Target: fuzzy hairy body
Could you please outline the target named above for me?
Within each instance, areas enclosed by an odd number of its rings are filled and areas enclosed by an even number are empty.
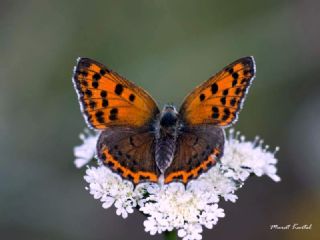
[[[172,163],[176,147],[176,142],[178,134],[180,121],[179,120],[177,114],[173,108],[168,108],[160,116],[156,123],[156,132],[155,137],[156,135],[155,150],[155,158],[158,168],[162,174]]]
[[[165,173],[167,169],[173,168],[176,171],[183,171],[183,168],[178,168],[172,163],[176,157],[175,162],[179,162],[181,157],[186,158],[184,161],[188,161],[188,168],[197,167],[204,160],[208,158],[215,148],[221,149],[218,154],[220,157],[223,153],[224,137],[224,133],[223,129],[207,125],[202,125],[195,127],[190,127],[185,124],[174,107],[167,104],[159,116],[155,124],[155,161],[157,166],[161,173]],[[184,153],[189,152],[189,155]]]

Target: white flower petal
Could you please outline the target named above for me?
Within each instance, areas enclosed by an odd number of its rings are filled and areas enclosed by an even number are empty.
[[[96,199],[100,199],[102,203],[103,208],[108,208],[112,206],[113,203],[116,208],[116,214],[120,215],[124,218],[128,217],[128,213],[132,213],[134,208],[137,206],[137,201],[134,196],[133,184],[127,181],[123,181],[119,176],[113,173],[105,166],[101,165],[102,166],[88,168],[86,172],[86,176],[84,178],[89,184],[89,191]]]
[[[268,176],[275,181],[280,181],[280,177],[276,175],[276,169],[275,164],[277,163],[277,159],[275,158],[275,154],[278,150],[277,147],[274,153],[268,152],[268,146],[262,148],[263,141],[256,137],[255,141],[251,142],[247,141],[246,142],[244,137],[240,137],[238,132],[235,137],[231,129],[229,137],[225,144],[225,148],[223,157],[221,159],[222,168],[225,172],[226,176],[231,177],[236,180],[245,181],[249,177],[250,173],[254,173],[257,176],[267,175]]]
[[[74,154],[76,158],[74,162],[74,163],[78,169],[82,167],[92,160],[95,154],[96,149],[96,145],[98,137],[98,134],[90,134],[89,131],[85,131],[86,134],[82,134],[80,135],[80,139],[83,140],[83,144],[82,144],[78,146],[74,147]]]

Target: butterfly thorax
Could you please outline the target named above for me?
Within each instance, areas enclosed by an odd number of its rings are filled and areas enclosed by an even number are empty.
[[[162,173],[169,167],[172,162],[174,155],[176,143],[177,135],[180,123],[178,113],[173,105],[165,105],[162,111],[156,124],[156,137],[155,154],[155,158],[157,166]]]

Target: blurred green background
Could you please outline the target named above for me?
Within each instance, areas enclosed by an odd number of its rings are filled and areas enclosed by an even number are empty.
[[[162,239],[161,235],[152,237],[143,229],[143,216],[135,213],[125,220],[116,216],[114,208],[106,210],[84,190],[85,183],[83,179],[85,169],[77,170],[73,164],[73,147],[81,143],[78,136],[85,127],[71,79],[73,67],[78,56],[93,58],[105,64],[145,89],[156,99],[160,106],[170,101],[179,106],[184,96],[200,83],[229,63],[243,56],[254,55],[257,66],[257,77],[251,89],[236,127],[250,139],[259,134],[272,148],[280,146],[278,171],[283,180],[277,184],[268,178],[251,178],[245,186],[238,191],[239,199],[235,204],[223,203],[226,215],[213,230],[205,230],[203,239],[317,239],[320,235],[319,225],[320,221],[320,150],[319,146],[320,132],[320,43],[320,0],[282,1],[278,0],[260,1],[255,0],[237,1],[189,1],[185,0],[173,1],[155,0],[133,1],[0,1],[0,7],[0,126],[1,130],[0,149],[1,153],[0,172],[0,239],[60,239],[94,240],[117,239]],[[271,224],[286,225],[295,223],[313,225],[311,231],[269,231]]]

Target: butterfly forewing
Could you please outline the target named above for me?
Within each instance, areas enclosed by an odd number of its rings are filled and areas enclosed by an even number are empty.
[[[89,126],[96,129],[104,129],[110,126],[124,126],[128,125],[138,127],[144,126],[152,120],[159,111],[155,101],[144,90],[130,82],[101,64],[93,60],[86,58],[80,58],[75,68],[73,79],[76,90],[78,94],[82,111]]]
[[[186,123],[191,125],[206,124],[213,124],[217,126],[228,126],[235,122],[237,118],[250,85],[255,76],[255,65],[253,57],[244,57],[234,62],[212,77],[207,81],[198,87],[189,95],[187,97],[181,107],[180,114],[183,119]]]

